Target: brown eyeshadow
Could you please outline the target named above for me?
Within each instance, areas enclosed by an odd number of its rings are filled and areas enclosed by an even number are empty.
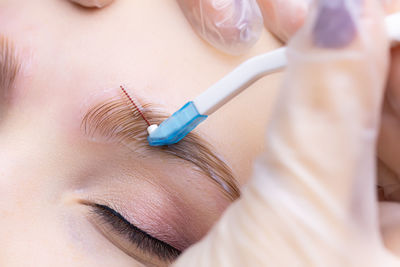
[[[91,137],[96,138],[100,137],[112,141],[133,144],[138,150],[152,153],[158,152],[173,158],[177,158],[184,161],[192,164],[197,169],[202,172],[221,188],[225,196],[232,201],[236,199],[241,195],[235,178],[231,170],[223,160],[213,151],[212,146],[195,133],[191,133],[178,143],[170,146],[150,147],[147,141],[147,130],[148,125],[137,110],[132,109],[127,99],[123,98],[112,99],[96,105],[87,112],[82,121],[82,128],[85,134]],[[151,124],[159,124],[169,116],[148,104],[141,109],[141,110]]]

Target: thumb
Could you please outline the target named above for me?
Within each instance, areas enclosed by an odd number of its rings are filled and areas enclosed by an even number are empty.
[[[255,0],[178,0],[181,9],[195,31],[204,39],[216,48],[229,54],[238,55],[243,53],[252,46],[260,38],[262,27],[262,18],[260,10]]]
[[[268,30],[269,30],[277,37],[281,40],[285,42],[289,40],[292,35],[302,26],[307,15],[309,7],[311,0],[257,0],[262,11],[264,20],[264,24]]]
[[[226,211],[221,219],[203,240],[183,253],[176,264],[183,266],[388,266],[379,238],[375,193],[374,165],[375,161],[375,141],[377,133],[381,101],[388,61],[388,46],[380,5],[374,0],[320,0],[311,12],[309,19],[290,44],[288,48],[289,65],[286,74],[284,88],[267,136],[267,149],[257,162],[253,177],[241,198]]]

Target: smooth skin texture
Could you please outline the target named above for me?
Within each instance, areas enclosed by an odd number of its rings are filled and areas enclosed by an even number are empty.
[[[400,49],[396,47],[391,50],[391,61],[389,74],[385,88],[385,94],[383,102],[383,110],[380,127],[379,141],[377,147],[377,159],[378,171],[377,182],[380,187],[380,199],[385,201],[379,202],[379,209],[381,228],[386,246],[397,253],[400,253],[400,221],[397,215],[400,211],[400,206],[397,204],[400,199],[400,168],[399,153],[400,149],[398,139],[400,135],[399,121],[400,93],[399,69],[400,63]],[[263,15],[264,21],[264,25],[282,41],[287,42],[298,30],[303,25],[308,12],[309,6],[311,1],[307,0],[257,0]],[[396,0],[381,0],[377,1],[382,5],[386,15],[400,11],[400,1]],[[216,14],[215,17],[220,17],[224,14]],[[230,1],[230,5],[234,6],[234,1]],[[225,38],[230,37],[229,33],[227,33]],[[220,32],[224,35],[224,30]]]
[[[175,1],[144,1],[120,0],[102,9],[86,9],[67,1],[43,0],[30,1],[18,0],[0,0],[0,33],[14,44],[21,63],[21,69],[12,89],[6,94],[0,124],[0,222],[0,266],[140,266],[138,259],[145,263],[163,265],[156,257],[145,257],[138,250],[136,260],[110,241],[113,237],[125,245],[119,236],[106,237],[99,229],[99,223],[87,202],[111,206],[137,226],[159,238],[186,247],[201,238],[218,218],[229,203],[218,188],[191,167],[181,163],[167,164],[164,158],[142,158],[124,146],[95,142],[83,134],[80,127],[83,115],[92,107],[100,102],[119,95],[119,85],[124,84],[128,91],[144,102],[153,102],[170,114],[247,58],[277,48],[280,44],[265,30],[259,43],[243,57],[226,56],[201,41],[188,24]],[[232,169],[240,184],[244,184],[250,178],[252,161],[263,150],[265,129],[269,116],[268,111],[274,101],[279,75],[263,79],[211,117],[197,130]]]

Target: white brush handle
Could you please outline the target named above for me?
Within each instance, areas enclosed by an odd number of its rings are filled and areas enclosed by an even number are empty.
[[[284,69],[287,64],[286,52],[286,48],[284,47],[274,51],[251,58],[240,65],[231,72],[209,88],[197,97],[193,101],[199,113],[203,115],[210,115],[256,81],[261,78],[267,75]],[[393,44],[400,43],[400,13],[397,13],[386,17],[386,26],[389,37]]]
[[[227,75],[210,87],[196,98],[193,101],[199,113],[205,115],[210,115],[257,80],[269,74],[282,70],[287,65],[286,52],[286,48],[282,48],[251,58],[240,65]]]

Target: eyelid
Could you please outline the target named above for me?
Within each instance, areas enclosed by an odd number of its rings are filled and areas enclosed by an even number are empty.
[[[229,200],[233,201],[240,196],[240,191],[236,180],[231,170],[225,162],[217,154],[213,152],[212,148],[208,143],[193,132],[189,133],[183,140],[176,144],[170,146],[156,147],[150,147],[147,141],[147,125],[137,110],[131,109],[128,102],[120,99],[111,99],[95,106],[87,112],[82,121],[82,128],[86,136],[96,140],[104,138],[108,141],[116,141],[128,146],[131,149],[142,154],[147,153],[160,153],[173,158],[183,160],[192,164],[196,170],[200,171],[210,178],[212,182],[218,186],[222,194]],[[143,111],[150,124],[158,124],[168,116],[156,110],[150,105],[143,105]]]
[[[142,253],[155,256],[164,262],[171,262],[177,258],[181,252],[177,249],[166,243],[148,234],[144,231],[132,224],[119,213],[113,209],[107,206],[98,204],[90,204],[93,213],[101,223],[96,222],[96,226],[99,228],[104,228],[105,226],[109,226],[110,230],[99,229],[103,234],[108,235],[107,238],[127,254],[139,260],[141,260],[139,256],[132,252],[133,249],[127,248],[122,245],[116,244],[115,238],[109,236],[112,232],[130,242],[130,245],[135,246],[135,249],[139,249]]]

